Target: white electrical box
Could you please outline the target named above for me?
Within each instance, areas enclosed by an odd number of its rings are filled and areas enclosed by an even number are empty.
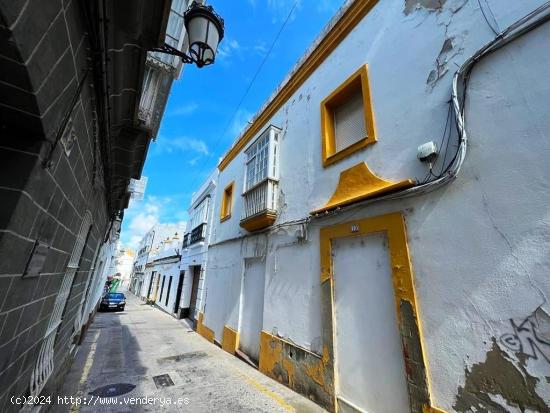
[[[437,144],[432,141],[426,143],[419,146],[417,150],[417,155],[418,159],[422,162],[433,162],[437,158],[438,154]]]

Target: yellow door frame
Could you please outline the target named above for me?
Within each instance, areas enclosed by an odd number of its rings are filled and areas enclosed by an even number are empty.
[[[330,363],[333,376],[332,382],[335,384],[337,380],[334,359],[334,332],[335,328],[333,263],[332,252],[332,240],[340,238],[363,236],[379,232],[386,233],[389,245],[389,249],[398,325],[402,341],[406,375],[411,413],[445,413],[431,405],[429,380],[425,361],[426,357],[424,349],[422,336],[409,253],[404,219],[400,212],[353,221],[322,228],[320,232],[321,286],[321,310],[324,342],[330,353]],[[334,390],[334,409],[338,411],[336,394]]]

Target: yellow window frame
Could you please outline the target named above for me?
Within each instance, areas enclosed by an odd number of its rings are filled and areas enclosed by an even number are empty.
[[[232,209],[233,205],[234,193],[234,181],[225,187],[223,192],[221,205],[220,212],[220,221],[222,222],[230,218],[231,218]]]
[[[341,160],[359,150],[377,141],[373,108],[371,100],[371,94],[368,76],[368,65],[366,64],[348,78],[348,79],[321,102],[321,124],[322,156],[323,166],[326,167]],[[337,152],[335,138],[334,109],[338,106],[344,103],[354,94],[359,91],[362,93],[365,124],[367,133],[367,136],[348,147]]]

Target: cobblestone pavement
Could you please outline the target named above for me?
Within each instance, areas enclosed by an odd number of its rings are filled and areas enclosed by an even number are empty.
[[[159,310],[144,304],[129,293],[125,312],[98,313],[86,335],[66,380],[61,394],[66,397],[66,404],[54,403],[52,412],[170,412],[175,411],[182,412],[325,412],[320,407],[268,377],[199,336],[184,321],[175,319]],[[81,398],[81,403],[71,403],[70,396]]]

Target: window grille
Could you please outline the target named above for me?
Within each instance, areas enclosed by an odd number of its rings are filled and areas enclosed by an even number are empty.
[[[42,344],[35,367],[31,375],[30,392],[31,396],[38,396],[46,384],[54,369],[54,350],[56,334],[61,323],[63,314],[71,288],[83,251],[88,234],[92,225],[92,217],[90,212],[86,211],[68,264],[62,282],[61,287],[55,301],[54,306]]]
[[[362,92],[359,90],[344,103],[334,108],[335,143],[336,149],[336,153],[367,137],[367,132],[366,128]]]
[[[86,285],[81,296],[79,307],[75,317],[75,332],[79,332],[82,326],[83,321],[86,313],[87,302],[91,293],[91,287],[95,284],[94,281],[96,274],[95,270],[97,262],[99,258],[100,243],[98,243],[94,256],[90,270],[89,270],[86,282]]]

